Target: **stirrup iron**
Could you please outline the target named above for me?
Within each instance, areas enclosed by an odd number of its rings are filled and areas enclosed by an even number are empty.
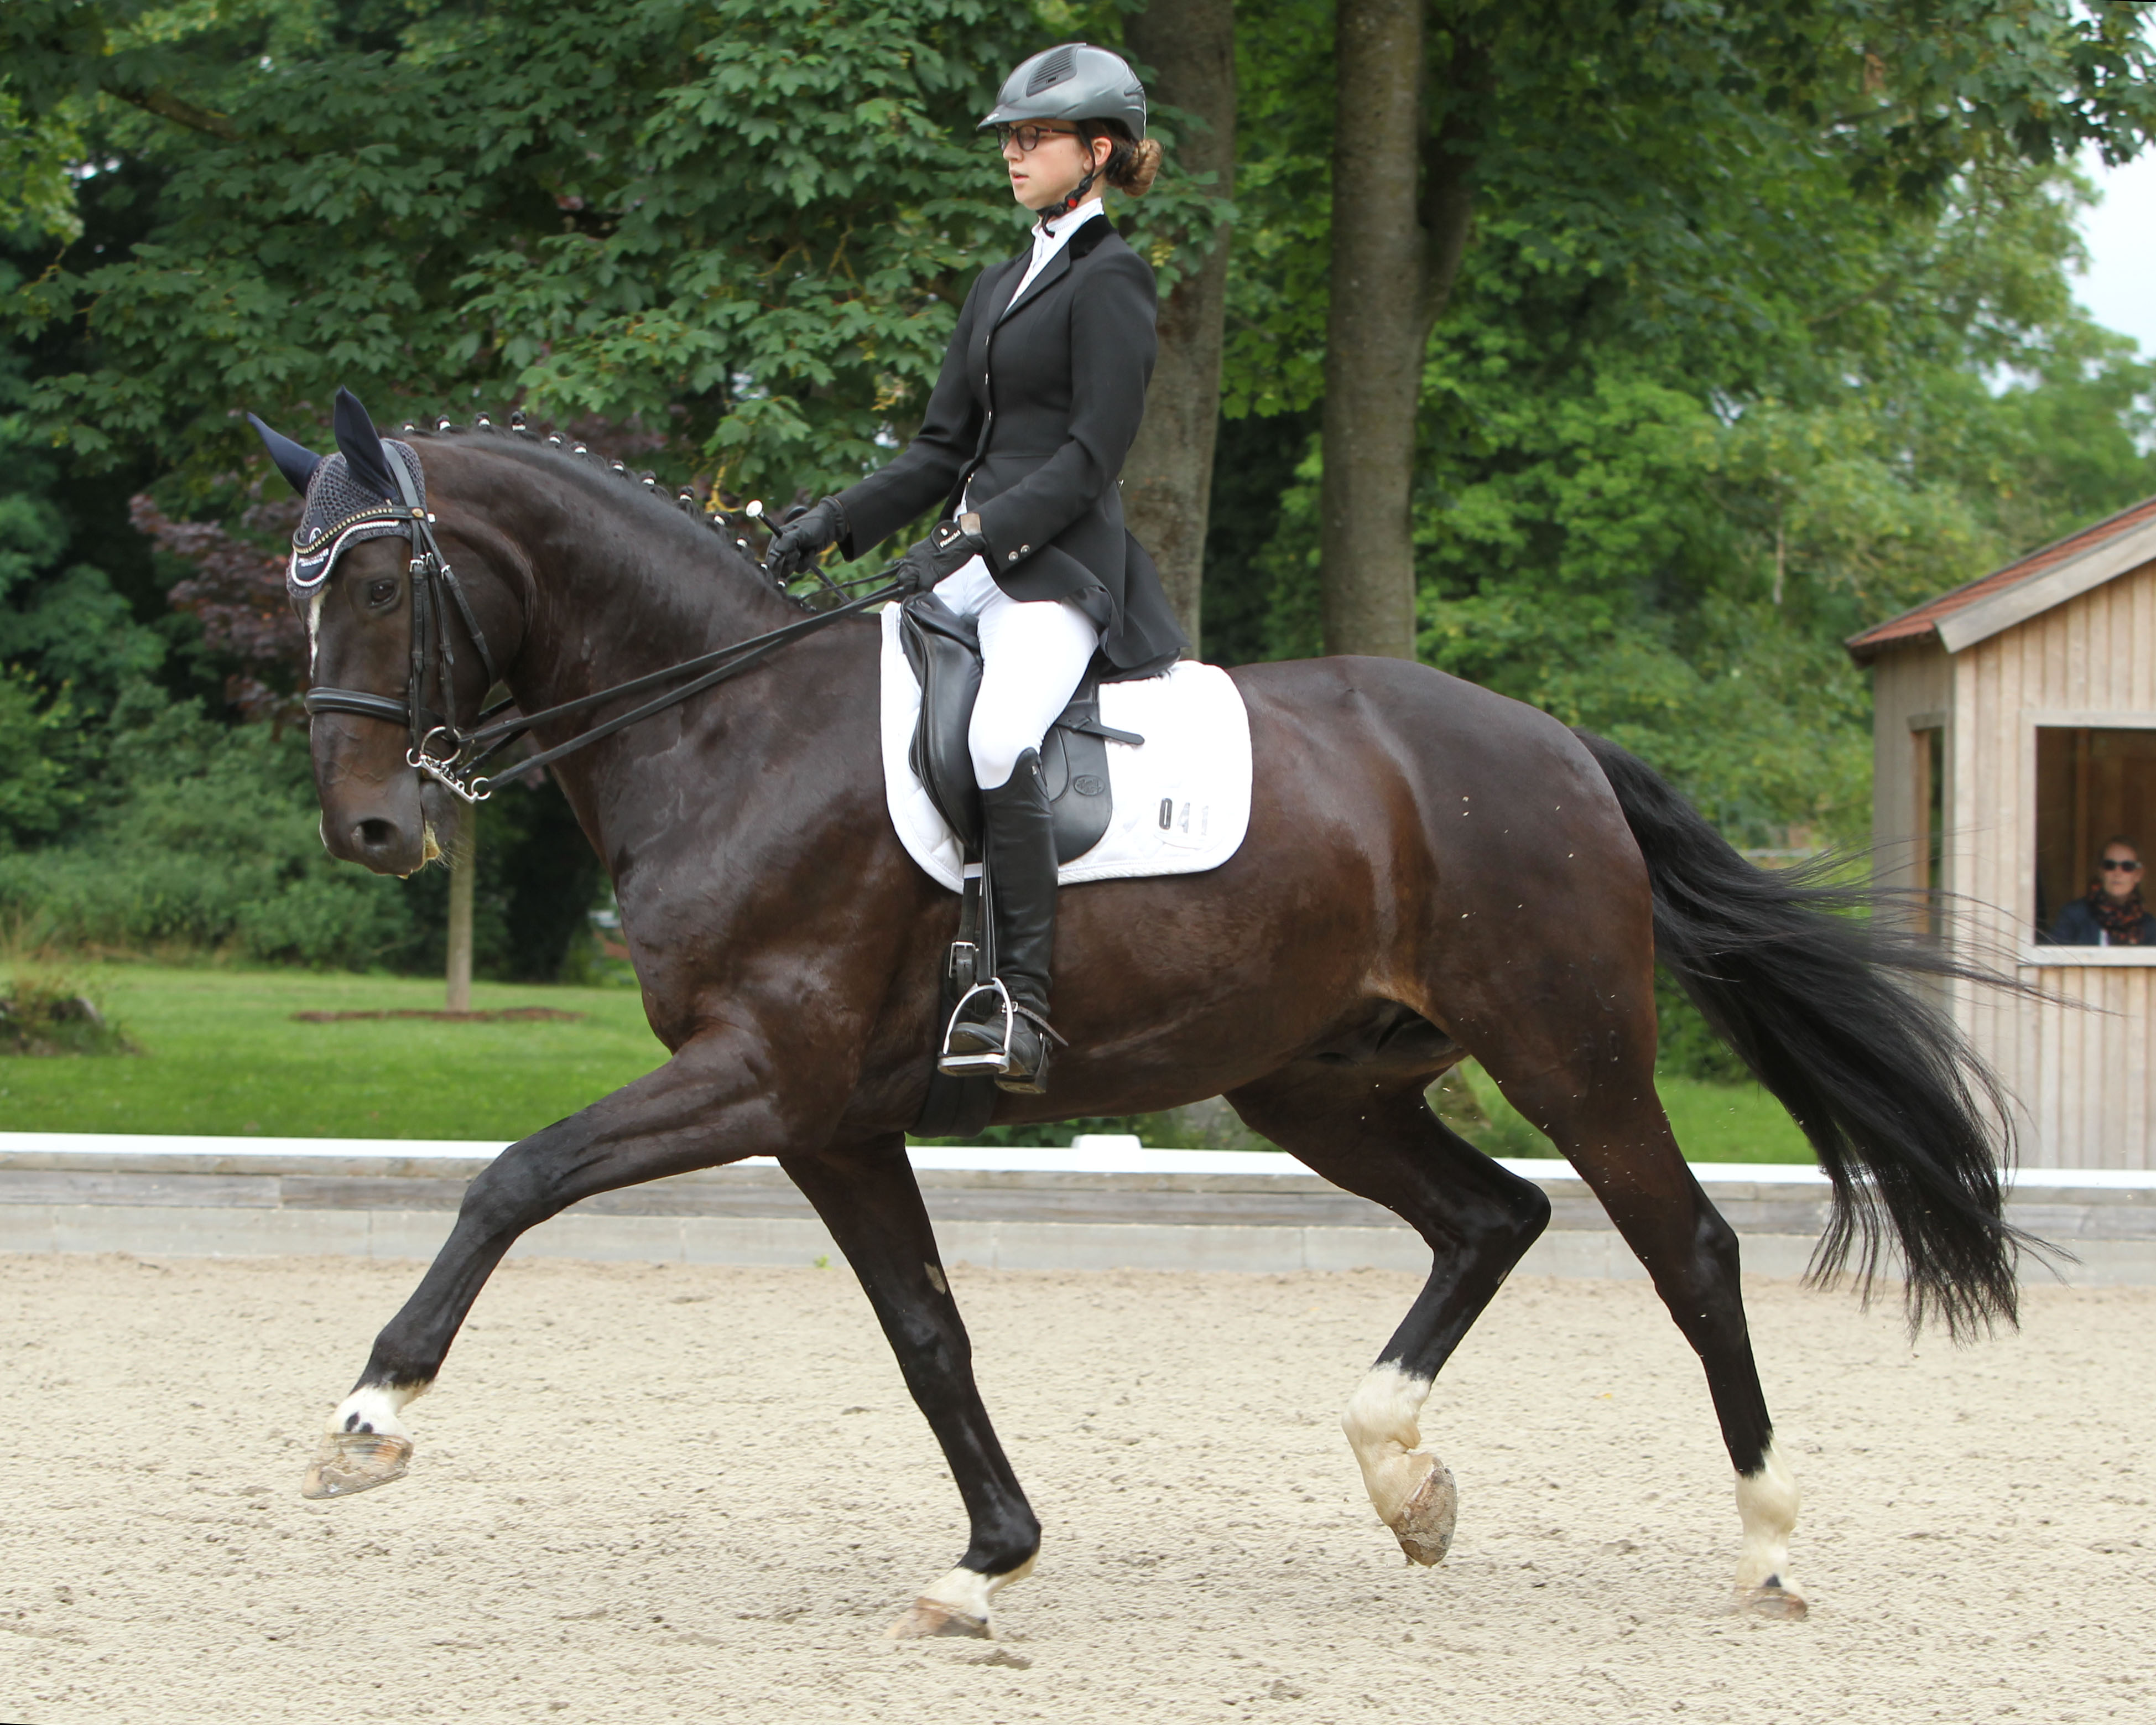
[[[968,990],[961,998],[947,1021],[937,1062],[938,1070],[949,1076],[1001,1076],[1011,1070],[1010,1045],[1014,1032],[1017,1009],[1002,980],[993,977]],[[951,1045],[952,1037],[969,1004],[983,994],[1000,1000],[1004,1025],[1002,1045],[998,1050],[954,1052]]]

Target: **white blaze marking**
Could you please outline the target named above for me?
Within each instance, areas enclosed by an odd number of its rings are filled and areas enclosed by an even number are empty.
[[[326,581],[310,597],[306,617],[306,625],[309,645],[308,666],[310,681],[313,680],[318,652],[320,618],[326,591]]]
[[[371,1430],[377,1434],[410,1439],[411,1434],[399,1417],[403,1408],[424,1393],[427,1384],[372,1385],[357,1389],[340,1404],[331,1415],[327,1428],[331,1433]]]
[[[1411,1376],[1396,1364],[1379,1363],[1366,1375],[1342,1415],[1342,1427],[1353,1449],[1373,1507],[1388,1527],[1396,1527],[1407,1503],[1435,1466],[1435,1458],[1420,1447],[1419,1414],[1432,1389],[1432,1378]]]
[[[966,1615],[984,1623],[990,1620],[990,1599],[1001,1588],[1026,1578],[1033,1571],[1035,1558],[1031,1558],[1013,1570],[995,1577],[962,1567],[955,1568],[924,1591],[921,1597]]]
[[[1800,1497],[1794,1476],[1770,1439],[1758,1472],[1736,1477],[1735,1491],[1743,1533],[1735,1584],[1738,1592],[1749,1592],[1774,1579],[1791,1594],[1798,1593],[1789,1570],[1788,1539],[1796,1523]]]

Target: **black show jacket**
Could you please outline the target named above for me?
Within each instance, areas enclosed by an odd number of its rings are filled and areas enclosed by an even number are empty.
[[[942,516],[956,517],[968,485],[988,547],[984,557],[1001,589],[1019,602],[1073,599],[1100,628],[1110,676],[1157,673],[1188,649],[1150,557],[1124,526],[1116,476],[1140,425],[1156,351],[1153,272],[1101,215],[1077,230],[1014,304],[1011,298],[1032,258],[1028,253],[983,270],[968,296],[917,436],[891,464],[840,494],[850,531],[843,552],[855,557],[941,501]]]

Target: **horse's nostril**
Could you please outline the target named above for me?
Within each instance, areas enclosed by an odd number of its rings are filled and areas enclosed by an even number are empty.
[[[379,819],[367,819],[358,823],[355,829],[356,835],[362,845],[370,849],[377,849],[388,845],[395,838],[395,829],[391,822]]]

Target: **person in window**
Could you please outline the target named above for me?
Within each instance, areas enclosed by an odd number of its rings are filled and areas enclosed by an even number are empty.
[[[2103,845],[2097,875],[2084,897],[2067,903],[2056,919],[2049,936],[2052,944],[2078,946],[2156,946],[2156,916],[2147,911],[2140,892],[2143,869],[2136,846],[2124,838],[2114,837]]]

